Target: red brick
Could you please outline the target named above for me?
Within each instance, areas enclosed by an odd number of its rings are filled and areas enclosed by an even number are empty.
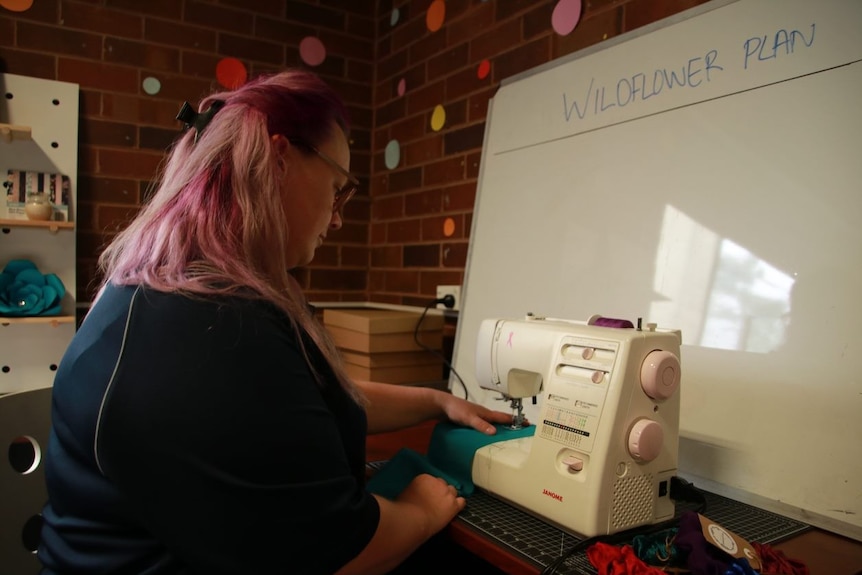
[[[415,293],[419,286],[419,281],[420,273],[417,271],[387,271],[385,274],[385,290],[394,292]]]
[[[622,32],[622,8],[611,10],[606,10],[591,17],[582,19],[573,32],[566,36],[555,35],[553,39],[553,56],[558,57],[569,54],[616,36]]]
[[[63,23],[65,27],[134,39],[139,39],[143,37],[144,23],[144,18],[140,15],[117,10],[74,2],[64,1],[62,5],[63,9]]]
[[[249,34],[253,33],[253,26],[254,16],[247,12],[215,5],[210,2],[204,2],[192,0],[188,0],[184,3],[185,7],[183,22],[198,25],[219,31],[227,31],[236,33]]]
[[[286,19],[303,22],[311,22],[320,27],[335,30],[344,30],[346,17],[343,8],[337,9],[331,9],[327,7],[310,5],[306,1],[294,0],[287,0],[286,9]]]
[[[485,123],[479,123],[456,130],[449,131],[444,137],[444,154],[447,155],[455,154],[474,149],[481,148],[483,143],[485,128]]]
[[[370,261],[370,251],[368,247],[364,247],[342,246],[340,250],[341,254],[340,263],[347,266],[359,267],[366,270],[369,265]]]
[[[418,62],[427,60],[433,56],[438,54],[446,50],[448,45],[446,38],[445,31],[441,30],[440,32],[424,36],[410,45],[409,52],[409,63],[414,64]]]
[[[192,26],[173,21],[169,21],[153,18],[148,18],[145,25],[144,36],[147,41],[177,47],[203,51],[215,51],[217,32],[197,26]]]
[[[66,29],[61,27],[19,22],[17,28],[17,46],[20,48],[44,52],[51,52],[71,56],[75,56],[97,60],[102,57],[102,36]]]
[[[131,147],[137,145],[137,127],[132,124],[89,119],[82,119],[79,123],[79,138],[81,141],[94,146],[108,146]]]
[[[78,181],[78,196],[79,204],[84,197],[90,202],[138,205],[139,201],[137,190],[137,181],[119,178],[113,178],[79,174]]]
[[[57,60],[56,56],[12,49],[8,48],[0,48],[0,62],[4,63],[3,70],[5,73],[9,73],[51,80],[57,79]]]
[[[495,67],[499,77],[506,78],[510,77],[545,63],[551,60],[551,39],[548,37],[543,37],[526,44],[523,44],[512,50],[497,57],[495,61]]]
[[[465,174],[464,157],[459,156],[445,158],[437,162],[425,166],[423,182],[424,185],[432,185],[448,183],[462,180]]]
[[[108,37],[105,40],[104,60],[108,62],[131,65],[141,68],[163,72],[180,72],[180,55],[177,49],[141,42]]]
[[[117,66],[100,62],[91,62],[61,57],[57,67],[57,79],[66,82],[72,82],[76,84],[80,84],[82,88],[95,88],[117,92],[138,93],[138,70],[124,66]]]
[[[431,160],[439,159],[443,153],[443,137],[439,135],[432,135],[417,141],[402,146],[402,152],[406,165],[415,165],[425,163]]]
[[[402,243],[419,241],[421,237],[419,221],[412,219],[410,220],[403,220],[395,222],[391,222],[387,224],[387,241],[394,243]]]
[[[446,96],[446,84],[442,81],[438,81],[433,83],[425,85],[412,92],[407,97],[407,114],[411,115],[431,110],[436,106],[444,103]]]
[[[468,102],[468,112],[467,117],[468,121],[472,122],[486,119],[490,100],[495,94],[497,90],[497,86],[493,86],[488,89],[470,96]]]
[[[172,128],[179,132],[182,126],[175,118],[181,106],[181,100],[168,101],[164,100],[158,100],[148,97],[143,97],[119,94],[105,93],[102,96],[102,116],[119,121],[124,121],[147,125],[161,126],[167,128]]]
[[[456,44],[462,42],[471,40],[476,36],[477,32],[491,27],[494,23],[495,6],[501,2],[486,1],[475,7],[464,17],[452,22],[447,25],[448,39],[451,44]]]
[[[125,228],[138,213],[138,207],[120,206],[115,206],[102,204],[97,207],[96,214],[97,214],[96,223],[96,227],[100,230],[112,233],[118,232]]]
[[[224,33],[219,35],[218,48],[219,53],[231,55],[233,57],[269,63],[279,65],[284,63],[285,59],[285,51],[284,46],[277,43]]]
[[[144,179],[150,179],[156,172],[164,154],[151,152],[101,149],[98,152],[98,174],[121,177],[134,177]]]
[[[485,33],[473,39],[471,43],[471,56],[473,61],[492,58],[496,56],[504,51],[520,44],[522,40],[521,35],[521,25],[520,21],[514,20],[500,25]]]
[[[183,3],[175,0],[147,0],[145,3],[140,0],[104,0],[104,4],[109,7],[126,10],[130,12],[139,13],[174,20],[180,20],[182,16]]]
[[[438,189],[431,190],[405,195],[405,214],[408,216],[419,216],[427,214],[439,213],[442,208],[442,192]]]
[[[455,212],[467,209],[473,209],[475,202],[476,190],[477,186],[475,181],[462,182],[443,189],[443,201],[444,211],[448,211]]]
[[[284,16],[285,12],[285,4],[283,0],[221,0],[221,3],[238,9],[250,11],[255,14],[267,14],[273,16]]]
[[[389,197],[381,198],[375,201],[372,207],[372,217],[373,221],[381,221],[395,219],[403,217],[405,213],[404,208],[404,195],[398,195]]]
[[[458,243],[447,243],[442,245],[442,265],[447,268],[462,268],[466,267],[468,247],[468,242],[460,242]]]

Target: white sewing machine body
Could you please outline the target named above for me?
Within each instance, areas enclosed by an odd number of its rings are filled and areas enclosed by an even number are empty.
[[[578,536],[604,535],[673,518],[674,505],[669,495],[671,478],[677,474],[679,420],[680,332],[667,330],[607,327],[567,321],[528,317],[524,320],[491,319],[483,321],[478,336],[476,369],[480,387],[500,392],[506,399],[542,396],[538,421],[530,421],[536,428],[533,436],[493,443],[477,450],[472,465],[472,480],[478,487]]]

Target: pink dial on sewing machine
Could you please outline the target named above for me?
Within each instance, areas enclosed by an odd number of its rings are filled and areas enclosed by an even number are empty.
[[[680,365],[679,358],[671,352],[664,350],[654,350],[647,355],[643,362],[641,369],[641,386],[645,393],[654,400],[660,401],[671,397],[676,391],[680,382]]]

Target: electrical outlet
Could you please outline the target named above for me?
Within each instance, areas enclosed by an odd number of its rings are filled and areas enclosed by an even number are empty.
[[[455,304],[452,308],[448,308],[442,304],[437,304],[437,309],[449,309],[455,311],[460,310],[460,286],[454,285],[442,285],[437,287],[436,298],[442,298],[448,295],[452,295],[455,300]]]

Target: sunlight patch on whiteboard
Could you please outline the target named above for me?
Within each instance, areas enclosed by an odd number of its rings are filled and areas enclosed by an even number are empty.
[[[655,263],[653,286],[662,299],[652,303],[649,315],[663,325],[681,329],[684,344],[713,348],[761,353],[772,352],[784,343],[790,309],[790,295],[794,279],[743,247],[707,228],[669,204],[665,209]]]

